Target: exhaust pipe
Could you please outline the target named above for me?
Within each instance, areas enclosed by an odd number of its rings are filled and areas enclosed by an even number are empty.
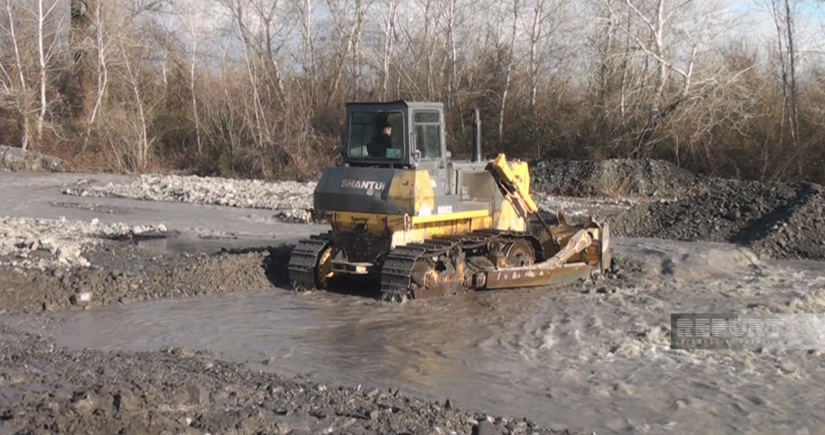
[[[474,134],[472,158],[473,162],[482,162],[481,139],[481,126],[480,109],[478,108],[473,109],[474,122],[474,128],[473,132]]]

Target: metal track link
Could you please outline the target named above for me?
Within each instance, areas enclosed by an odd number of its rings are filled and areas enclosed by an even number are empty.
[[[399,302],[412,297],[415,285],[411,278],[416,264],[419,259],[425,257],[436,257],[460,245],[463,250],[470,250],[485,246],[494,241],[518,240],[533,237],[530,233],[518,231],[506,231],[494,229],[483,229],[462,235],[437,236],[418,243],[413,243],[396,248],[389,253],[385,259],[381,274],[381,291],[383,300]],[[542,256],[540,252],[536,252],[537,257]]]
[[[291,253],[290,260],[288,265],[289,279],[294,290],[312,290],[316,288],[315,273],[315,267],[318,260],[318,257],[328,244],[333,240],[332,231],[327,231],[329,232],[317,235],[313,235],[306,239],[300,240]]]
[[[411,274],[416,261],[427,252],[427,247],[421,244],[413,244],[405,246],[399,247],[391,251],[384,261],[381,273],[381,287],[382,299],[395,302],[400,302],[409,297],[412,285]]]

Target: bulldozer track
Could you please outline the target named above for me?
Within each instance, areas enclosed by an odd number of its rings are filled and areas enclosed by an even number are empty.
[[[328,232],[311,236],[305,239],[301,239],[292,251],[288,267],[290,282],[295,290],[309,290],[316,289],[315,267],[319,256],[324,249],[333,241],[333,235],[332,230]]]
[[[386,256],[381,271],[381,287],[382,299],[388,301],[402,301],[412,297],[417,287],[412,278],[416,266],[421,259],[443,256],[452,250],[466,254],[499,242],[513,242],[525,240],[532,242],[536,257],[536,261],[542,261],[544,257],[540,244],[533,234],[527,232],[490,229],[483,229],[460,235],[440,236],[431,238],[419,243],[413,243],[395,248]],[[481,270],[468,262],[464,261],[465,266],[469,272],[476,272]],[[470,290],[469,286],[464,283],[458,293]]]
[[[462,263],[467,277],[484,269],[467,260],[474,257],[482,257],[489,253],[491,248],[520,241],[527,241],[531,243],[535,254],[535,261],[539,262],[545,258],[541,245],[534,235],[528,232],[490,229],[483,229],[460,235],[436,236],[417,243],[412,243],[397,247],[389,252],[384,258],[380,268],[380,277],[381,299],[386,301],[401,302],[407,299],[415,298],[415,292],[421,288],[421,284],[413,279],[417,266],[424,267],[422,263],[428,259],[444,257],[453,259],[457,268]],[[320,255],[333,241],[333,231],[329,231],[300,240],[293,250],[288,267],[292,288],[297,291],[318,289],[315,270]],[[449,295],[470,291],[472,287],[466,281],[454,282],[449,286],[427,290],[443,295]]]

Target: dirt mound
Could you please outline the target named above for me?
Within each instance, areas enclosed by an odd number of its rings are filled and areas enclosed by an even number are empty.
[[[752,225],[749,231],[741,233],[736,241],[749,244],[756,251],[772,257],[780,258],[825,260],[825,187],[818,185],[805,183],[796,188],[794,198],[786,205],[777,209]]]
[[[461,410],[446,402],[428,402],[408,396],[397,390],[332,388],[303,379],[294,379],[252,370],[239,364],[218,361],[208,354],[179,348],[139,353],[111,353],[92,350],[76,351],[57,349],[46,339],[0,327],[0,391],[0,428],[11,433],[55,433],[178,433],[182,434],[229,433],[241,435],[266,433],[295,434],[355,434],[400,433],[433,434],[457,433],[566,434],[570,432],[537,428],[533,422],[522,419],[504,419]]]
[[[825,218],[823,214],[825,199],[822,186],[807,183],[794,186],[779,183],[769,184],[751,181],[711,180],[701,192],[675,201],[660,201],[639,205],[612,218],[613,235],[632,237],[647,237],[688,241],[732,242],[741,244],[754,250],[758,255],[779,259],[800,259],[825,260]]]
[[[59,172],[64,171],[67,166],[65,161],[55,157],[32,151],[19,148],[0,145],[0,170],[23,171],[40,171]]]
[[[531,161],[531,189],[556,195],[580,197],[585,196],[617,197],[628,198],[638,197],[653,198],[673,198],[682,196],[701,185],[701,178],[688,171],[681,169],[666,161],[649,159],[642,160],[616,159],[601,161],[578,161],[558,159]]]

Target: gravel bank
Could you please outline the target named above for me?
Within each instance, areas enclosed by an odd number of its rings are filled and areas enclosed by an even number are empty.
[[[312,195],[316,183],[286,182],[267,182],[259,180],[241,180],[216,177],[143,175],[128,184],[109,183],[105,185],[85,188],[66,188],[64,194],[85,197],[117,197],[156,201],[165,201],[262,209],[270,209],[275,211],[274,217],[283,222],[310,222],[311,218],[309,211],[312,205]]]
[[[164,225],[148,226],[130,226],[122,224],[104,224],[95,219],[88,222],[82,221],[70,221],[63,219],[35,219],[0,217],[0,264],[25,269],[37,269],[41,270],[74,267],[90,267],[90,261],[85,257],[84,250],[93,248],[105,239],[131,238],[136,236],[167,235],[167,230]]]
[[[272,221],[291,223],[313,223],[310,211],[312,207],[312,196],[315,186],[315,182],[266,182],[259,180],[240,180],[215,177],[143,175],[128,184],[109,183],[105,185],[82,188],[65,188],[63,194],[84,197],[116,197],[155,201],[180,202],[274,210]],[[619,198],[582,198],[587,193],[572,181],[581,176],[582,171],[569,168],[560,171],[561,163],[556,162],[555,167],[541,166],[534,170],[536,179],[534,196],[541,209],[552,214],[561,209],[569,216],[580,216],[590,213],[609,215],[629,209],[635,201]],[[648,187],[657,180],[651,180],[640,184]],[[565,184],[563,188],[552,187],[558,183]]]
[[[552,213],[559,208],[572,217],[593,213],[611,219],[614,236],[649,237],[688,241],[734,242],[753,249],[759,256],[778,259],[825,259],[825,228],[823,224],[823,187],[812,184],[792,185],[706,178],[695,175],[666,162],[649,160],[610,160],[601,162],[554,160],[532,162],[532,191],[541,209]],[[177,201],[271,209],[276,210],[273,220],[289,222],[309,222],[313,183],[271,183],[210,178],[167,176],[145,176],[128,185],[111,184],[85,189],[65,189],[66,194],[85,196],[116,196],[163,201]]]
[[[616,159],[601,161],[577,161],[557,159],[530,161],[532,189],[554,195],[579,197],[588,196],[615,198],[674,198],[683,196],[702,186],[704,179],[665,161],[649,159],[640,160]]]
[[[0,145],[0,170],[21,171],[40,171],[59,172],[65,170],[67,166],[65,161],[55,157],[40,153],[22,149],[18,147],[11,147]]]
[[[613,234],[632,237],[652,237],[666,239],[689,241],[733,242],[750,248],[757,254],[766,258],[825,260],[825,250],[825,190],[822,186],[806,183],[797,186],[728,180],[711,180],[704,192],[674,201],[662,201],[639,205],[613,218]]]
[[[731,242],[747,247],[763,258],[825,260],[825,189],[819,185],[808,183],[796,185],[710,178],[692,174],[669,163],[650,159],[637,161],[620,159],[600,162],[584,161],[550,160],[532,163],[534,188],[544,194],[584,197],[585,201],[599,205],[595,211],[608,210],[614,236],[641,237],[686,241]],[[545,208],[552,207],[553,201],[552,197],[538,203]],[[623,199],[607,200],[602,197]]]
[[[30,314],[67,309],[83,309],[114,304],[126,304],[147,300],[223,294],[274,288],[279,292],[288,287],[288,260],[294,245],[284,244],[278,246],[225,250],[213,254],[161,253],[137,248],[123,242],[104,242],[86,253],[93,266],[45,270],[6,266],[0,266],[0,313],[19,314]],[[617,255],[614,259],[614,267],[598,285],[621,286],[636,278],[638,266],[632,261]]]
[[[252,370],[241,365],[219,361],[203,353],[184,348],[140,353],[114,353],[91,350],[74,351],[58,348],[48,339],[0,327],[0,410],[0,430],[5,433],[83,433],[128,434],[151,433],[208,434],[375,434],[379,433],[440,434],[571,434],[567,431],[544,430],[523,419],[507,419],[459,410],[449,403],[427,402],[407,396],[400,391],[365,388],[334,388],[301,379],[292,379]]]
[[[126,304],[144,300],[222,294],[250,290],[258,290],[286,284],[288,273],[286,268],[291,247],[286,245],[276,247],[229,251],[213,254],[158,254],[148,250],[137,249],[124,243],[109,242],[98,246],[86,254],[94,266],[85,268],[63,268],[47,271],[0,266],[0,305],[6,313],[33,313],[71,308],[81,309],[112,304]]]

